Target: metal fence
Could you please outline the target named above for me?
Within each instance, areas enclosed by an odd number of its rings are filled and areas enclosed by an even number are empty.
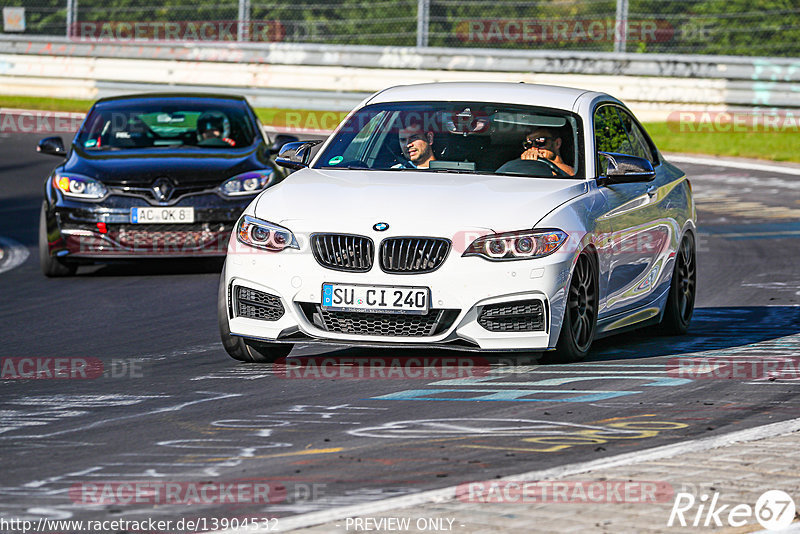
[[[783,57],[800,57],[800,3],[796,0],[421,0],[276,0],[269,2],[254,0],[223,0],[219,3],[194,0],[0,0],[4,13],[4,34],[64,36],[83,41],[240,41],[434,47],[695,54],[714,54]],[[24,8],[24,30],[20,30],[19,10],[5,8]]]

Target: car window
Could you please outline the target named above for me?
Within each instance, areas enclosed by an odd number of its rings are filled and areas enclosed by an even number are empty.
[[[631,115],[621,108],[616,111],[618,111],[631,143],[632,149],[631,155],[643,158],[648,160],[655,165],[656,159],[644,134],[639,126],[633,119]]]
[[[458,101],[454,102],[394,102],[367,106],[352,114],[337,132],[313,164],[315,168],[357,168],[369,170],[423,170],[435,172],[501,174],[541,177],[583,177],[581,125],[580,118],[568,111],[509,104]],[[532,147],[544,154],[548,161],[523,158],[523,154]]]
[[[217,148],[227,149],[251,145],[256,137],[257,126],[243,107],[219,102],[170,102],[162,100],[131,102],[122,101],[99,104],[90,113],[76,139],[76,143],[86,150],[109,150],[151,148],[169,149],[178,147]]]
[[[612,152],[633,155],[633,150],[625,128],[614,106],[607,105],[599,108],[595,111],[594,118],[595,138],[597,150],[604,152]]]

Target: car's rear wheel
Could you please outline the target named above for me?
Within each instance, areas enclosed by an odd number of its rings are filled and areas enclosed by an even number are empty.
[[[573,271],[568,289],[564,317],[558,341],[554,352],[545,353],[543,359],[544,363],[565,363],[581,361],[588,355],[596,331],[598,308],[598,279],[596,261],[593,255],[584,253],[580,255]]]
[[[47,227],[46,205],[43,201],[40,213],[39,232],[39,256],[41,269],[44,275],[48,277],[63,277],[75,275],[78,265],[66,263],[50,254]]]
[[[696,255],[694,237],[690,234],[686,234],[682,240],[676,255],[675,265],[666,306],[661,322],[658,327],[659,332],[666,335],[682,335],[687,332],[693,314],[696,290]]]
[[[218,320],[221,339],[224,347],[229,356],[239,361],[255,363],[269,363],[286,356],[291,352],[293,345],[288,343],[268,343],[245,341],[242,337],[231,335],[228,320],[227,297],[225,283],[226,277],[224,268],[220,280],[218,295]]]

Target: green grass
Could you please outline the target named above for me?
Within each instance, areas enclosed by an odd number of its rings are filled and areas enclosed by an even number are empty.
[[[780,133],[693,132],[691,131],[679,132],[677,123],[646,123],[645,127],[661,151],[755,158],[773,161],[800,162],[800,133],[796,127],[788,127]],[[263,124],[275,126],[276,128],[297,126],[305,128],[322,129],[332,129],[347,113],[343,112],[312,111],[272,108],[256,108],[256,112]],[[91,100],[49,98],[43,97],[9,96],[0,95],[0,107],[60,111],[86,112],[92,104]]]
[[[735,132],[720,131],[716,132],[705,131],[701,132],[689,131],[679,132],[678,123],[645,123],[644,126],[661,152],[674,152],[754,158],[773,161],[800,162],[800,133],[790,125],[779,133]]]
[[[52,111],[79,112],[87,112],[90,108],[93,102],[92,100],[70,99],[43,97],[13,96],[0,95],[0,107]]]

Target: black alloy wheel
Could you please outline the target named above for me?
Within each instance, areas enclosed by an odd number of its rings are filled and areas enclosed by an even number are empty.
[[[693,313],[696,294],[696,255],[694,241],[692,234],[687,234],[682,240],[679,248],[676,254],[675,265],[666,306],[659,329],[663,333],[669,335],[681,335],[687,332]]]
[[[598,276],[594,256],[587,254],[581,254],[574,268],[567,293],[566,306],[561,331],[555,353],[545,353],[543,361],[549,363],[565,363],[582,361],[588,354],[596,332],[598,308]]]

